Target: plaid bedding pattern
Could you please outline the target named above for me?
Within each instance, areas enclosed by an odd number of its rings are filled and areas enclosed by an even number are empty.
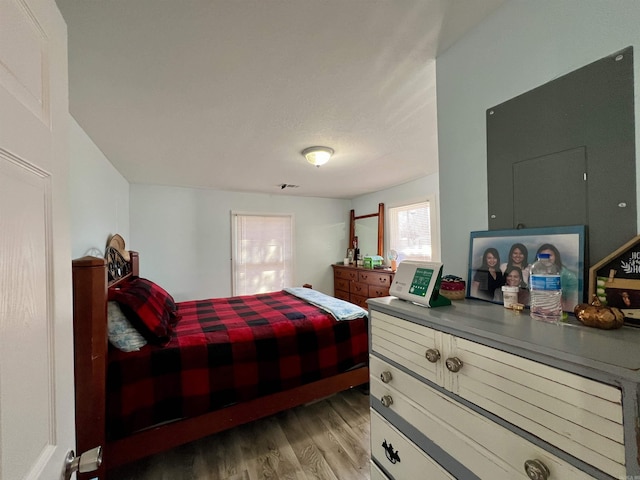
[[[180,319],[167,346],[147,345],[139,351],[126,353],[110,349],[107,379],[107,426],[110,438],[119,438],[135,431],[166,421],[195,416],[236,403],[308,383],[340,373],[367,362],[368,352],[367,318],[339,321],[319,308],[285,292],[281,291],[264,294],[183,302],[177,304]]]

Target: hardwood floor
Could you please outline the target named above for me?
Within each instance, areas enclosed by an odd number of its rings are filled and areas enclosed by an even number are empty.
[[[309,480],[313,479],[352,480],[369,480],[369,474],[369,396],[356,389],[352,389],[311,404],[304,405],[246,425],[199,440],[164,453],[147,458],[110,472],[109,479],[122,480],[282,480],[286,479]]]

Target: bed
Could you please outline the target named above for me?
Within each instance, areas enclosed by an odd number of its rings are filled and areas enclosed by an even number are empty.
[[[98,446],[103,446],[103,461],[98,472],[79,475],[79,479],[107,478],[109,470],[159,452],[368,382],[368,350],[367,317],[339,321],[317,305],[285,291],[250,296],[200,300],[168,304],[170,332],[136,351],[124,353],[110,345],[107,330],[107,306],[139,282],[139,253],[128,251],[128,261],[108,249],[107,260],[95,257],[84,257],[73,261],[74,329],[76,403],[76,448],[79,453]]]

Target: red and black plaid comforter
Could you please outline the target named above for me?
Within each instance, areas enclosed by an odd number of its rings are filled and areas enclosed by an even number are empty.
[[[111,438],[117,438],[161,422],[197,415],[226,406],[335,375],[367,361],[368,352],[367,319],[338,321],[325,311],[281,290],[266,294],[183,302],[178,304],[178,312],[181,317],[169,344],[163,347],[147,345],[137,352],[125,353],[114,349],[110,350],[107,381],[107,427]]]

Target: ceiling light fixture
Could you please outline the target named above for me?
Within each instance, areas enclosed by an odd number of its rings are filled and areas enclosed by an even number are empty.
[[[314,146],[315,147],[310,147],[303,150],[302,153],[305,157],[309,163],[318,167],[325,164],[330,158],[333,154],[334,150],[328,147]]]

